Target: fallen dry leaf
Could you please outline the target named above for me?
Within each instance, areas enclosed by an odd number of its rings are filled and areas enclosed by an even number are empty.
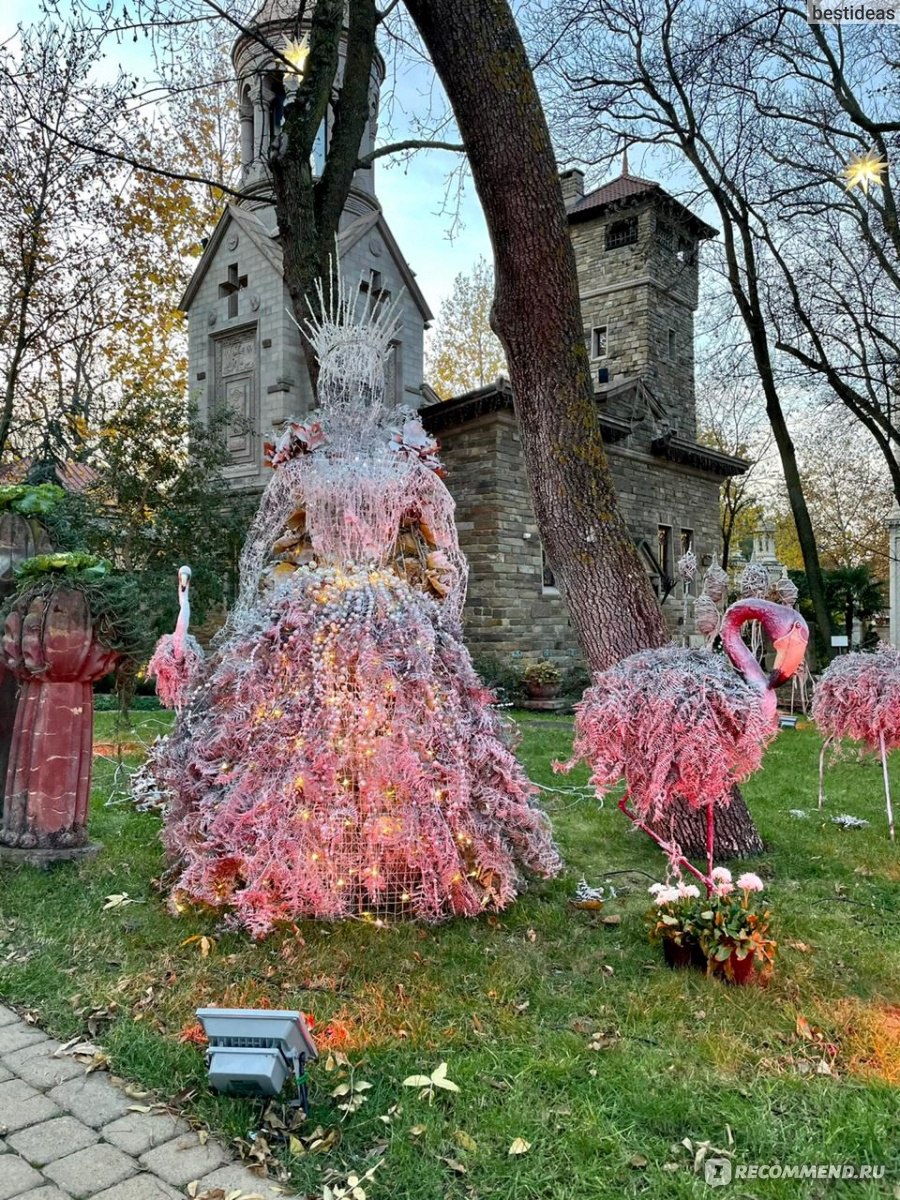
[[[522,1155],[528,1152],[531,1148],[531,1143],[521,1138],[516,1138],[511,1144],[508,1151],[508,1155],[512,1156],[517,1155]]]

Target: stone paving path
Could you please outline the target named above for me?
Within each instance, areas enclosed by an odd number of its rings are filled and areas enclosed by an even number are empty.
[[[182,1200],[189,1185],[197,1181],[196,1196],[215,1188],[275,1200],[280,1191],[235,1162],[225,1147],[211,1138],[203,1144],[186,1122],[172,1115],[132,1111],[136,1102],[100,1071],[87,1075],[85,1067],[67,1057],[53,1057],[60,1044],[0,1004],[0,1200]]]

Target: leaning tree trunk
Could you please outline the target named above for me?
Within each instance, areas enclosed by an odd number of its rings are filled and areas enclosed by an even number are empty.
[[[518,29],[506,0],[406,0],[455,112],[493,244],[497,285],[491,323],[506,351],[534,511],[547,554],[563,586],[570,615],[589,665],[596,672],[638,649],[666,644],[668,637],[659,607],[620,511],[599,430],[583,324],[573,250],[549,132]]]
[[[665,645],[669,639],[661,612],[619,509],[598,425],[583,324],[574,256],[549,131],[519,33],[507,0],[405,0],[455,111],[493,244],[497,282],[492,324],[506,352],[535,514],[545,548],[564,589],[568,609],[590,668],[598,672],[637,650]],[[759,852],[762,842],[740,797],[722,817],[715,852],[719,859]],[[676,835],[687,854],[705,853],[705,830],[694,836],[695,813],[679,810],[673,817]]]

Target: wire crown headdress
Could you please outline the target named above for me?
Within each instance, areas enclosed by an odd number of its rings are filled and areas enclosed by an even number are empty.
[[[310,316],[306,323],[308,336],[323,367],[329,355],[339,348],[361,344],[384,359],[401,326],[399,310],[403,294],[402,290],[390,304],[371,305],[369,301],[369,293],[362,289],[362,274],[356,288],[351,291],[346,288],[342,274],[338,271],[331,273],[332,284],[327,299],[322,279],[316,281],[318,310],[308,301]]]

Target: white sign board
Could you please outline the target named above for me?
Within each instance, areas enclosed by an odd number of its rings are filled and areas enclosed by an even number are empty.
[[[834,648],[847,648],[849,645],[849,638],[845,635],[833,635],[831,638],[831,646]]]

